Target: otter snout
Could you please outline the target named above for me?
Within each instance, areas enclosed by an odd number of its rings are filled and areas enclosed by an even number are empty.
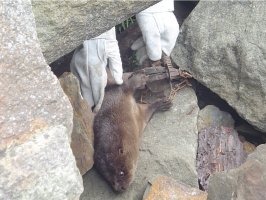
[[[114,190],[114,191],[119,192],[124,192],[127,188],[127,187],[116,182],[115,181],[112,185],[112,186]]]

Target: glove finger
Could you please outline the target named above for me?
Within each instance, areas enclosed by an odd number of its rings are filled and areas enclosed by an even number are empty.
[[[135,40],[131,46],[132,51],[133,50],[137,50],[144,46],[145,46],[145,44],[143,38],[144,37],[140,37],[136,40]]]
[[[145,47],[141,47],[141,48],[137,50],[136,54],[136,58],[140,65],[142,65],[145,59],[146,60],[148,58],[147,51],[146,52],[146,47],[144,46]]]

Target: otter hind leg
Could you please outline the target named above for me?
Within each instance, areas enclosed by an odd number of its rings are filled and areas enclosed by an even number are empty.
[[[152,116],[155,112],[162,112],[166,111],[170,109],[172,105],[172,102],[170,100],[166,99],[160,99],[162,100],[157,100],[157,101],[151,104],[141,104],[142,114],[143,112],[144,118],[146,123],[148,123]]]
[[[159,111],[157,112],[161,112],[166,111],[170,109],[172,105],[172,101],[168,99],[161,99],[157,101],[151,104],[150,104],[149,108],[153,113]]]

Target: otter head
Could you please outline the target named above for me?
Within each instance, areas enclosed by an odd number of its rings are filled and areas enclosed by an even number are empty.
[[[145,73],[141,71],[142,72],[135,72],[131,74],[126,82],[126,84],[130,85],[132,88],[137,89],[144,89],[147,82],[148,78]]]
[[[107,153],[98,157],[96,153],[95,159],[95,163],[96,167],[104,178],[109,182],[115,192],[121,192],[127,189],[131,183],[132,183],[136,168],[136,159],[131,157],[133,156],[128,152],[124,152],[122,148],[119,148],[118,150],[114,152]]]

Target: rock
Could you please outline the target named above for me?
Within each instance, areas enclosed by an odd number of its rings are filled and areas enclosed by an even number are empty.
[[[255,145],[247,141],[244,141],[243,144],[243,148],[246,154],[249,154],[255,151],[256,147]]]
[[[198,125],[198,130],[199,132],[202,130],[211,126],[218,127],[222,126],[229,127],[234,127],[234,121],[232,117],[229,113],[220,110],[220,109],[213,105],[208,105],[202,109],[199,113],[197,127]]]
[[[195,165],[197,146],[197,140],[198,136],[197,131],[197,118],[199,110],[197,103],[197,98],[193,89],[191,88],[184,88],[178,92],[173,103],[173,106],[169,112],[161,113],[156,114],[151,120],[144,131],[144,135],[140,151],[141,151],[140,161],[143,160],[144,165],[140,165],[139,171],[148,177],[154,177],[154,174],[162,174],[170,176],[175,179],[186,184],[194,187],[198,187],[197,174]]]
[[[0,182],[1,186],[0,195],[0,199],[24,200],[33,199],[39,199],[43,200],[50,199],[69,199],[73,200],[78,198],[82,191],[82,180],[76,166],[76,164],[70,148],[68,138],[67,139],[68,130],[63,126],[59,125],[55,126],[35,128],[33,132],[28,131],[22,140],[11,148],[1,151],[0,166],[1,171],[0,174],[1,178]]]
[[[266,161],[265,157],[266,153],[266,144],[257,147],[256,151],[255,151],[249,155],[246,162],[238,168],[225,172],[217,173],[211,176],[210,181],[208,193],[208,200],[232,200],[230,199],[239,200],[266,200],[266,193],[265,189],[266,185]]]
[[[173,179],[169,177],[163,176],[158,176],[154,181],[150,182],[150,186],[148,186],[146,190],[144,195],[143,200],[159,200],[157,199],[164,200],[206,200],[207,198],[207,193],[202,191],[197,188],[193,188],[183,184],[177,182]]]
[[[156,3],[156,1],[105,1],[99,0],[77,1],[45,1],[33,0],[32,3],[33,9],[35,16],[37,31],[43,53],[48,63],[50,63],[73,50],[85,40],[97,36],[136,13]]]
[[[229,127],[208,127],[199,132],[198,146],[197,161],[197,169],[199,180],[199,184],[204,190],[208,190],[208,185],[210,175],[216,172],[225,171],[238,167],[246,160],[246,155],[244,150],[243,145],[238,136],[238,134],[233,128]]]
[[[133,200],[142,198],[146,187],[147,187],[148,181],[154,178],[159,174],[169,176],[183,183],[194,187],[198,187],[198,182],[195,162],[196,158],[197,140],[197,117],[199,109],[197,105],[197,98],[194,91],[190,88],[184,88],[178,92],[171,110],[163,113],[156,113],[148,124],[144,132],[140,152],[140,157],[139,159],[135,178],[128,190],[120,194],[114,193],[111,188],[94,170],[90,170],[84,177],[84,192],[81,196],[81,200],[90,199],[98,200],[103,199],[124,199]]]
[[[221,1],[217,2],[209,1],[200,1],[190,15],[183,24],[178,40],[172,55],[174,62],[183,69],[191,72],[195,79],[196,79],[228,102],[231,106],[235,108],[238,114],[260,130],[266,132],[266,73],[265,62],[266,40],[266,22],[265,17],[266,3],[263,1],[249,1]]]
[[[37,199],[41,200],[48,199],[78,199],[83,189],[82,180],[79,172],[76,166],[75,160],[70,147],[70,137],[73,124],[72,119],[73,115],[71,105],[61,89],[58,79],[53,75],[42,54],[35,29],[34,17],[32,11],[30,0],[17,0],[9,1],[3,0],[1,4],[0,39],[1,43],[0,52],[0,102],[0,125],[0,199],[24,200],[25,199]]]
[[[94,136],[93,129],[93,114],[86,101],[82,97],[80,91],[80,86],[77,78],[71,73],[64,73],[59,79],[62,87],[65,93],[68,97],[72,105],[74,114],[73,119],[73,130],[71,136],[71,147],[76,160],[76,162],[81,174],[84,175],[88,170],[92,168],[93,164],[93,152],[94,154],[93,141]]]

